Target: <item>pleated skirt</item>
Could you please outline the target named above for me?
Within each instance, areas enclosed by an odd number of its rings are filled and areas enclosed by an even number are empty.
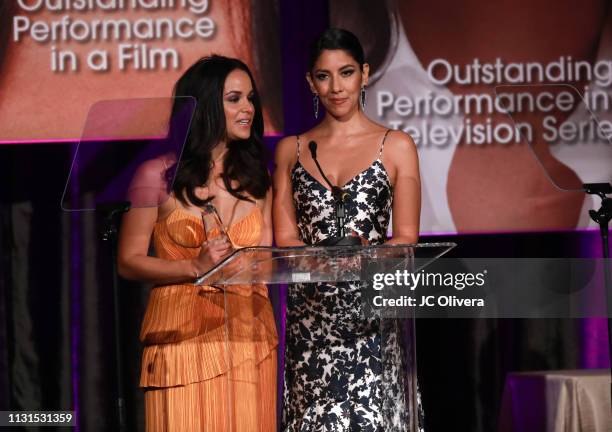
[[[277,352],[275,348],[264,360],[257,364],[252,360],[247,360],[226,373],[207,380],[186,385],[162,388],[145,387],[145,419],[147,432],[189,432],[193,431],[220,432],[276,432],[276,408],[277,386],[276,380]]]

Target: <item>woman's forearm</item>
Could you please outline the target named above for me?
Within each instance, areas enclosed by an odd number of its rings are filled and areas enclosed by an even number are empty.
[[[192,259],[176,260],[167,260],[155,257],[147,256],[134,256],[127,258],[122,258],[118,259],[118,270],[120,275],[126,279],[142,281],[157,284],[186,283],[192,283],[199,275]]]
[[[418,235],[401,235],[397,236],[394,236],[389,239],[384,243],[390,245],[405,244],[416,244],[418,241]]]
[[[289,237],[285,238],[280,238],[276,239],[276,245],[280,247],[288,247],[305,246],[306,244],[300,239],[296,237]]]

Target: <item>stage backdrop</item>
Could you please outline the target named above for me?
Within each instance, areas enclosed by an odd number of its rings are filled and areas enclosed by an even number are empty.
[[[612,24],[608,0],[597,0],[585,4],[568,1],[546,0],[509,2],[505,3],[476,0],[468,2],[411,0],[378,2],[345,0],[330,0],[330,25],[350,29],[363,41],[372,74],[367,90],[367,112],[371,118],[391,128],[403,130],[412,135],[418,147],[423,187],[422,229],[426,232],[477,232],[562,229],[593,226],[586,211],[599,205],[599,201],[580,193],[559,190],[580,188],[582,182],[599,182],[612,180],[612,115]],[[542,164],[537,162],[529,146],[535,146]]]
[[[596,0],[587,6],[550,0],[524,1],[502,7],[478,0],[464,6],[450,0],[432,5],[420,0],[371,2],[363,0],[329,0],[330,24],[354,31],[363,42],[372,73],[366,111],[371,118],[389,127],[410,132],[418,147],[423,182],[422,233],[523,231],[593,227],[586,211],[597,206],[597,199],[559,188],[576,188],[580,183],[612,180],[612,125],[610,87],[612,83],[612,27],[607,0]],[[285,74],[298,74],[299,81],[282,75],[280,45],[292,28],[279,24],[277,0],[21,0],[3,3],[0,24],[0,142],[78,140],[90,105],[101,99],[169,96],[176,78],[199,57],[213,52],[243,58],[253,69],[263,97],[268,135],[303,131],[283,128],[283,100],[308,108],[310,96],[288,99],[287,95],[305,94],[281,84],[287,80],[306,89],[303,70],[285,66]],[[285,105],[290,124],[309,125],[309,120],[291,121],[293,114],[311,114]],[[302,52],[291,53],[295,59],[308,57],[306,43]],[[539,147],[540,164],[530,146]],[[576,96],[579,101],[568,104],[565,97]],[[512,95],[500,101],[499,93]]]
[[[18,0],[2,7],[0,27],[11,31],[0,32],[7,44],[0,52],[0,142],[75,140],[79,138],[89,107],[98,100],[170,96],[174,84],[183,71],[202,56],[213,53],[241,58],[252,68],[261,91],[265,109],[267,133],[282,132],[281,110],[280,61],[276,0],[66,0]]]

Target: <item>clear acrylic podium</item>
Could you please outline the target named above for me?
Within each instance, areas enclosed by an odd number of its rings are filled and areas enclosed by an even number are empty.
[[[235,304],[235,298],[239,296],[242,305],[251,304],[253,310],[239,313],[248,316],[257,316],[258,301],[249,301],[248,286],[255,286],[303,283],[320,283],[358,282],[367,289],[367,281],[363,280],[368,269],[376,268],[376,272],[393,273],[399,270],[413,272],[421,270],[454,247],[455,243],[425,243],[410,245],[346,246],[320,247],[316,246],[279,248],[271,247],[251,247],[239,249],[197,280],[194,284],[208,287],[216,293],[217,299],[215,303],[220,306],[224,305],[225,335],[237,333],[228,329],[235,326],[234,322],[244,320],[244,316],[237,316],[230,304]],[[381,345],[380,351],[382,368],[381,387],[384,396],[386,385],[401,386],[403,393],[402,398],[384,399],[380,415],[385,431],[400,431],[417,432],[419,417],[417,394],[414,315],[402,318],[391,317],[387,314],[381,314],[375,317],[379,326]],[[229,365],[233,363],[231,357],[237,343],[248,343],[244,337],[245,332],[241,332],[241,337],[231,336],[226,337],[226,354]],[[360,314],[376,314],[381,312],[363,306]],[[253,338],[260,339],[259,333],[253,332]],[[252,340],[253,345],[259,344],[261,340]],[[284,323],[277,327],[284,328]]]

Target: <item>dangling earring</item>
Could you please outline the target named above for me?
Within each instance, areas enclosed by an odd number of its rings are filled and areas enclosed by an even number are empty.
[[[318,117],[319,111],[319,98],[317,93],[313,93],[313,110],[315,119],[319,118]]]
[[[360,103],[362,111],[365,111],[366,105],[366,93],[365,86],[362,86],[360,92]]]

